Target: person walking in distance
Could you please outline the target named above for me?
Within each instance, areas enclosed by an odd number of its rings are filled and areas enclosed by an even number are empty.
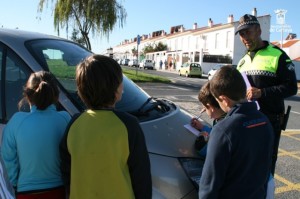
[[[247,89],[247,100],[255,100],[258,102],[260,109],[269,119],[273,127],[274,137],[275,135],[271,172],[274,176],[281,133],[283,125],[285,108],[284,101],[285,98],[295,95],[297,92],[297,82],[295,72],[295,67],[292,61],[284,51],[266,41],[262,40],[261,35],[262,31],[259,22],[255,16],[246,14],[240,18],[236,33],[234,34],[239,34],[240,40],[245,46],[247,51],[243,58],[239,62],[237,68],[241,73],[245,73],[251,85],[251,87]]]

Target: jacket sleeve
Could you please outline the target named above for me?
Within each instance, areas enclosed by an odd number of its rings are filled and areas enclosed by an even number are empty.
[[[219,193],[224,181],[227,169],[231,158],[230,153],[230,149],[231,145],[226,135],[218,133],[213,133],[219,131],[223,131],[219,128],[215,126],[212,130],[210,139],[208,143],[208,151],[205,162],[200,181],[199,188],[199,198],[203,199],[214,198],[219,198]]]
[[[69,123],[65,131],[65,133],[60,143],[59,149],[60,151],[61,165],[60,165],[62,176],[63,181],[66,189],[66,193],[68,197],[70,193],[70,185],[71,161],[71,156],[68,150],[67,143],[68,134],[71,126],[76,119],[81,115],[79,114],[78,114],[74,116]]]
[[[285,52],[282,52],[278,62],[278,67],[276,72],[277,78],[277,80],[276,85],[272,86],[273,87],[264,88],[262,93],[263,97],[272,97],[270,96],[285,98],[292,96],[296,94],[298,89],[297,85],[297,81],[295,71],[295,67],[291,59],[287,56]]]
[[[13,187],[17,187],[18,176],[20,168],[19,162],[18,159],[17,149],[16,140],[13,128],[17,125],[13,124],[13,117],[5,127],[3,133],[1,149],[1,153],[5,166],[6,167],[9,179],[12,184]]]
[[[150,162],[148,153],[143,132],[139,124],[137,119],[135,117],[127,115],[126,122],[125,124],[127,128],[128,133],[129,145],[130,154],[127,162],[129,169],[131,180],[132,185],[135,196],[136,199],[152,199],[152,182],[151,177]]]

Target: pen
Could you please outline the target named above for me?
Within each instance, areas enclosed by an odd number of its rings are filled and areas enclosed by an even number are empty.
[[[204,113],[206,110],[206,108],[202,108],[200,112],[199,116],[196,117],[197,121],[201,116],[203,112]]]

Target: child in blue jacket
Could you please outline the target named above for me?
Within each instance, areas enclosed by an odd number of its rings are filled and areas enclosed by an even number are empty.
[[[202,87],[199,92],[198,96],[199,102],[203,105],[204,109],[201,110],[206,111],[206,112],[209,117],[213,119],[213,126],[219,121],[223,119],[226,115],[226,114],[220,107],[218,103],[210,92],[209,89],[210,85],[207,81]],[[191,122],[191,126],[197,129],[201,132],[200,134],[197,138],[195,142],[195,148],[200,156],[205,157],[207,152],[207,144],[211,130],[212,128],[206,125],[203,125],[198,119],[194,118],[192,118]]]

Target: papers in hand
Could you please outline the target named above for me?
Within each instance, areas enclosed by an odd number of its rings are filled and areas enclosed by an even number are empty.
[[[200,132],[201,131],[199,131],[193,127],[189,124],[185,124],[184,127],[190,132],[197,136],[199,136]]]
[[[247,88],[248,90],[251,86],[246,74],[244,73],[246,72],[241,72],[243,78]],[[260,108],[260,107],[257,101],[255,99],[254,103],[255,102],[257,106],[257,110],[261,109]],[[252,100],[247,100],[250,101]]]

